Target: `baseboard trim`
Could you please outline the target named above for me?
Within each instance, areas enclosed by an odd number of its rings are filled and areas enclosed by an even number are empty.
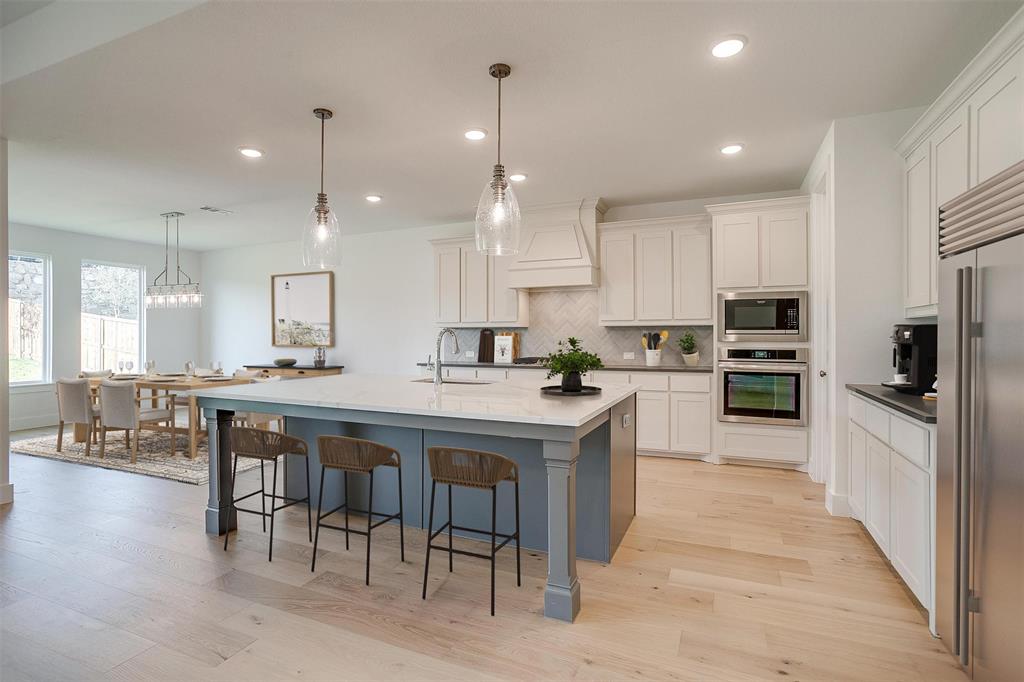
[[[847,495],[841,495],[835,494],[826,488],[825,505],[826,509],[832,516],[851,517],[851,512]]]

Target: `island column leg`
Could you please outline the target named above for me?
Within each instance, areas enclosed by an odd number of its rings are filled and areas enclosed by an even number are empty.
[[[233,411],[206,409],[205,414],[207,421],[209,457],[209,497],[206,512],[206,533],[216,535],[221,535],[236,527],[236,514],[230,509],[231,479],[230,428],[232,423]]]
[[[576,567],[576,465],[579,454],[579,441],[566,442],[544,440],[543,451],[547,474],[548,516],[548,574],[544,597],[544,613],[546,617],[572,622],[580,610],[580,588]]]

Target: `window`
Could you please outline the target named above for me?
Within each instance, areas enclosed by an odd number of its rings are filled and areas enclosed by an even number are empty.
[[[82,370],[125,369],[130,362],[132,370],[140,369],[142,361],[141,297],[143,273],[141,268],[136,267],[87,262],[83,262],[81,270],[81,366]]]
[[[8,340],[9,376],[11,384],[43,383],[50,381],[50,319],[50,266],[47,257],[13,253],[8,255],[9,285],[7,306],[9,324]]]

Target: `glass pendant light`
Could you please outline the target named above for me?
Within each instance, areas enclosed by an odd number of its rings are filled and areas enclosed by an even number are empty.
[[[322,270],[333,268],[339,264],[340,256],[339,251],[340,231],[336,214],[327,203],[327,196],[324,192],[324,122],[333,117],[333,111],[323,108],[315,108],[312,114],[321,121],[321,155],[320,188],[315,205],[310,212],[303,231],[303,261],[305,267],[315,267]]]
[[[165,267],[156,277],[152,285],[147,286],[145,296],[146,309],[179,308],[198,308],[202,306],[203,295],[198,282],[194,282],[191,278],[180,266],[180,218],[186,214],[176,211],[160,214],[165,220]],[[173,218],[176,224],[176,280],[174,284],[169,283],[169,221]],[[184,284],[181,280],[182,276],[187,280]]]
[[[504,167],[501,163],[501,81],[510,75],[510,66],[501,63],[489,66],[489,74],[498,80],[497,135],[497,163],[494,165],[492,179],[485,185],[478,204],[475,220],[475,234],[477,251],[488,255],[518,255],[521,216],[517,198],[505,175]]]

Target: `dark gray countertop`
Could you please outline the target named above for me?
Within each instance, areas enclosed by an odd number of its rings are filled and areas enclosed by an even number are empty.
[[[645,365],[619,365],[606,365],[599,371],[623,371],[638,372],[642,371],[663,372],[682,372],[711,373],[714,368],[710,365],[702,365],[693,367],[676,365],[665,365],[654,367],[649,367]],[[542,365],[530,364],[513,364],[458,361],[442,361],[442,367],[496,368],[545,369]],[[420,367],[425,367],[428,363],[416,363]]]
[[[864,397],[922,422],[932,424],[936,423],[937,401],[933,400],[927,400],[920,396],[901,393],[892,388],[873,384],[846,384],[846,389]]]

